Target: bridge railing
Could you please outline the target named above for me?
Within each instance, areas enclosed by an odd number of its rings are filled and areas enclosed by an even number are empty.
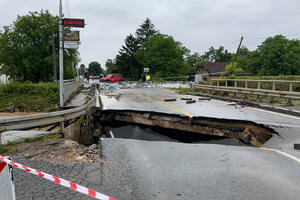
[[[258,98],[259,95],[275,97],[280,97],[290,99],[300,99],[300,81],[284,80],[264,80],[242,79],[213,79],[205,83],[192,85],[196,88],[208,90],[228,92],[250,94],[255,94]]]

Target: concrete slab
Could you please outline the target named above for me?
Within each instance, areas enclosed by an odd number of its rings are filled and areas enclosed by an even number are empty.
[[[66,107],[78,107],[84,105],[88,100],[87,93],[83,92],[78,93],[76,96],[74,96],[71,101],[71,102],[66,105]]]
[[[56,134],[56,132],[44,131],[8,131],[1,133],[0,138],[0,144],[4,145],[9,143],[10,142],[19,142],[23,141],[24,138],[30,138],[39,137],[47,135]]]

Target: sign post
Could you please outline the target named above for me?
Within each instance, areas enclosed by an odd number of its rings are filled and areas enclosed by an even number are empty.
[[[64,93],[63,76],[63,26],[62,9],[62,0],[60,0],[59,11],[59,62],[60,86],[60,107],[62,108],[64,105]],[[65,133],[64,132],[64,122],[61,122],[61,134]]]

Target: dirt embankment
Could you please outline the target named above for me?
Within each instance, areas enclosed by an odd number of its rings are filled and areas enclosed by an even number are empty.
[[[66,140],[61,138],[61,139],[45,141],[45,142],[40,141],[29,143],[21,143],[17,145],[17,152],[5,154],[11,156],[24,157],[30,160],[44,160],[48,162],[67,164],[82,163],[89,163],[102,162],[99,146],[95,144],[88,146],[81,145],[76,142],[70,140]]]

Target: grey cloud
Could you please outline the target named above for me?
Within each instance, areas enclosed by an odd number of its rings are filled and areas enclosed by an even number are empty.
[[[86,29],[81,29],[81,38],[82,42],[80,49],[82,60],[86,65],[92,61],[99,61],[103,66],[108,58],[114,58],[124,41],[126,35],[134,32],[146,17],[150,17],[152,21],[161,32],[167,34],[172,35],[176,40],[180,41],[193,52],[194,51],[202,53],[207,50],[210,46],[216,46],[223,45],[231,51],[235,51],[240,37],[245,36],[244,44],[251,49],[255,49],[258,44],[263,41],[263,38],[277,34],[284,34],[299,33],[298,28],[300,24],[299,18],[300,14],[298,10],[300,6],[300,0],[186,0],[128,0],[124,1],[116,0],[69,0],[72,17],[85,18],[87,25]],[[19,0],[2,0],[0,3],[0,8],[5,8],[0,14],[1,19],[0,26],[11,24],[18,14],[25,14],[29,11],[47,9],[54,14],[58,15],[58,1],[34,0],[23,1]],[[288,36],[291,38],[299,37],[300,33]]]

